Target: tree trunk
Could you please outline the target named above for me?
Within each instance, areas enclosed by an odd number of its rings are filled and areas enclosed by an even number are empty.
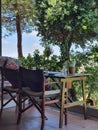
[[[17,44],[18,54],[18,58],[23,57],[22,50],[22,38],[21,25],[20,24],[21,22],[19,13],[17,13],[16,18],[16,23],[17,37]]]
[[[69,48],[68,43],[67,41],[63,41],[61,45],[60,44],[61,57],[61,62],[63,63],[69,59],[70,46]]]
[[[61,59],[62,63],[63,63],[68,60],[70,59],[70,50],[72,43],[73,36],[73,32],[69,34],[68,38],[65,39],[65,37],[60,45],[61,55]]]

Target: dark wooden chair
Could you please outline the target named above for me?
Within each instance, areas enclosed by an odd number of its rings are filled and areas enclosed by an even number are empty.
[[[19,68],[18,70],[6,68],[5,67],[1,67],[0,70],[1,68],[1,78],[2,76],[1,83],[1,104],[0,117],[2,114],[3,108],[7,105],[12,101],[14,101],[14,102],[16,106],[15,108],[17,108],[14,110],[18,110],[18,111],[15,112],[18,112],[18,116],[19,114],[19,100],[19,96],[21,92],[22,83],[21,82],[19,72]],[[21,98],[21,103],[23,108],[22,109],[25,107],[25,102],[28,98],[24,95],[22,93]],[[18,120],[19,120],[17,116],[17,123],[18,125]],[[5,86],[5,82],[9,82],[6,84]]]
[[[17,81],[19,81],[18,77],[19,79],[19,74],[18,70],[15,70],[1,67],[0,70],[1,68],[1,109],[0,114],[2,114],[3,108],[7,105],[9,105],[7,104],[13,100],[16,104],[17,106],[18,104],[17,100],[17,96],[19,89],[18,90],[19,87],[19,82]],[[5,86],[5,82],[9,82],[6,84]]]
[[[19,72],[20,73],[21,85],[22,90],[20,94],[19,95],[19,107],[18,122],[19,124],[21,117],[22,113],[28,109],[33,106],[35,106],[41,114],[42,121],[41,128],[42,129],[44,129],[45,115],[45,105],[56,103],[59,103],[60,99],[59,101],[60,95],[60,89],[56,90],[52,90],[48,91],[48,89],[46,92],[45,87],[50,84],[51,84],[51,85],[56,83],[58,82],[53,82],[45,83],[44,81],[44,77],[43,70],[34,70],[26,69],[22,67],[20,67]],[[31,101],[29,105],[25,106],[25,108],[22,107],[22,98],[20,98],[24,95],[27,96],[30,101]]]
[[[18,111],[17,124],[21,123],[20,122],[22,113],[24,112],[33,106],[35,106],[40,113],[41,113],[42,121],[41,129],[44,129],[44,122],[46,118],[45,113],[45,105],[56,103],[59,103],[60,94],[60,90],[45,90],[45,88],[47,85],[51,85],[56,83],[58,82],[44,82],[44,75],[42,70],[32,70],[26,69],[22,67],[21,67],[17,70],[7,68],[3,67],[0,68],[1,70],[2,79],[1,86],[1,93],[2,91],[1,98],[1,109],[0,113],[2,114],[3,109],[7,104],[13,100],[16,104]],[[5,103],[4,101],[4,95],[7,94],[11,97],[6,101]],[[4,86],[4,82],[7,81],[9,82],[11,86]],[[24,104],[26,100],[30,100],[30,103],[29,103],[25,105]]]
[[[19,67],[21,64],[21,62],[17,59],[12,58],[8,57],[0,57],[1,59],[1,63],[2,63],[0,67],[1,79],[1,99],[0,104],[1,102],[0,116],[2,115],[3,109],[3,108],[7,106],[8,107],[7,105],[13,101],[14,101],[15,105],[18,106],[18,102],[17,97],[19,96],[17,96],[19,92],[19,80],[20,82],[19,77]]]

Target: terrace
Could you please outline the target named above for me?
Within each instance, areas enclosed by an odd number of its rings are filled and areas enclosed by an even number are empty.
[[[46,116],[49,118],[45,122],[44,130],[75,130],[97,130],[98,128],[98,109],[88,107],[87,110],[88,119],[86,120],[84,120],[83,114],[83,110],[81,106],[70,108],[68,112],[68,123],[66,127],[63,123],[63,127],[60,129],[59,128],[59,110],[52,106],[48,106],[47,108],[46,106]],[[39,112],[35,109],[35,107],[30,108],[29,110],[24,113],[23,114],[21,122],[18,126],[16,123],[17,113],[15,111],[15,105],[12,101],[4,110],[2,114],[2,116],[0,120],[0,129],[3,130],[7,130],[5,129],[12,130],[29,130],[33,129],[36,130],[40,130],[41,120],[41,116]],[[5,99],[6,101],[6,96]]]
[[[45,121],[45,123],[44,130],[97,130],[98,128],[98,118],[88,117],[88,119],[86,120],[84,120],[83,115],[78,113],[72,112],[69,111],[68,114],[68,123],[66,127],[63,123],[63,128],[59,129],[59,111],[52,107],[46,107],[46,115],[48,118],[49,119]],[[4,109],[2,117],[0,120],[0,129],[3,130],[30,130],[34,129],[35,130],[40,130],[41,120],[40,113],[34,108],[36,107],[33,107],[24,113],[22,117],[21,123],[18,125],[16,125],[16,118],[15,107],[13,107],[9,106],[9,107]]]

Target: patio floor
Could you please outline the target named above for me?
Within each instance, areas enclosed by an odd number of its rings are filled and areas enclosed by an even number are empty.
[[[87,120],[84,120],[83,115],[70,112],[68,114],[68,124],[66,127],[64,124],[62,129],[59,129],[59,111],[54,109],[50,107],[46,107],[46,115],[48,118],[49,119],[45,121],[45,123],[44,130],[98,130],[98,119],[96,118],[89,117]],[[23,114],[21,121],[22,122],[18,125],[16,125],[16,118],[15,107],[11,107],[13,108],[5,108],[2,114],[2,118],[0,120],[0,130],[40,130],[41,120],[40,114],[36,109],[35,107],[30,108],[29,110],[24,113]]]

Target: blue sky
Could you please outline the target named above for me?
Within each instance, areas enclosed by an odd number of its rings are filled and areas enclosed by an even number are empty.
[[[23,46],[23,56],[25,56],[25,57],[29,54],[27,53],[33,54],[34,50],[37,49],[39,50],[42,55],[43,53],[44,48],[40,45],[41,40],[40,42],[40,37],[37,36],[37,32],[35,31],[33,31],[33,32],[29,34],[23,33],[22,48]],[[13,57],[17,58],[17,37],[14,33],[14,35],[4,38],[2,38],[2,55],[5,56]],[[53,50],[53,54],[59,55],[60,54],[59,49],[57,46],[53,46],[52,48]]]

